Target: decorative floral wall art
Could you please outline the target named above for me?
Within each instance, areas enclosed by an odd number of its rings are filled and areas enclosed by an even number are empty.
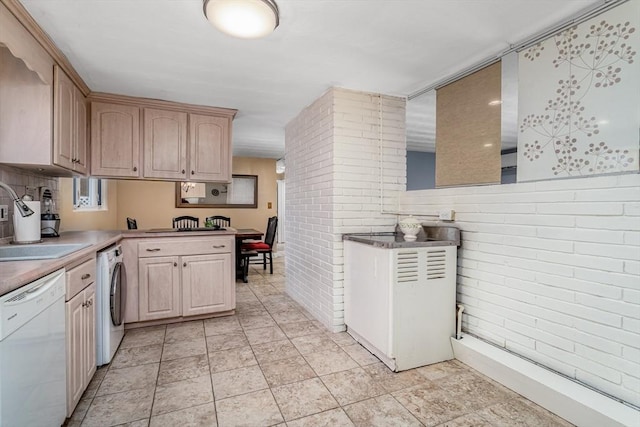
[[[632,0],[520,52],[519,57],[519,92],[518,181],[525,181],[639,171],[640,95],[640,63],[638,55],[640,48],[640,2]]]

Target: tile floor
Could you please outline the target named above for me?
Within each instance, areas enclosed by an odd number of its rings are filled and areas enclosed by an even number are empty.
[[[233,316],[128,331],[111,364],[99,369],[67,425],[98,426],[285,426],[290,427],[333,426],[570,426],[567,422],[457,361],[450,361],[395,374],[345,333],[331,334],[284,293],[283,258],[276,258],[274,275],[264,274],[261,267],[251,269],[249,284],[237,283],[237,314]]]

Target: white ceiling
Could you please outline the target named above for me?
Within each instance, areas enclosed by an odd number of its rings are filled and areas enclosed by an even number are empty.
[[[217,31],[204,19],[201,0],[21,0],[27,9],[60,48],[92,90],[237,109],[233,135],[234,155],[278,158],[284,154],[284,126],[331,86],[402,96],[407,96],[432,83],[506,49],[513,44],[601,0],[277,0],[280,11],[280,27],[267,38],[256,40],[234,39]]]

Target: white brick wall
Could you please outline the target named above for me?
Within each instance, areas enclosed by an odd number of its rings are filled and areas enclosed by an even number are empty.
[[[640,177],[639,174],[517,184],[429,190],[406,192],[400,195],[399,212],[426,215],[447,209],[456,210],[456,224],[462,231],[462,245],[459,251],[458,301],[465,305],[463,328],[470,332],[633,404],[640,405]]]
[[[343,301],[343,233],[387,230],[396,223],[396,215],[381,213],[396,209],[397,194],[406,188],[405,143],[405,99],[332,88],[289,123],[285,133],[286,183],[287,195],[285,228],[287,239],[286,287],[288,293],[330,329],[334,331],[344,330]],[[381,154],[385,161],[381,166]]]

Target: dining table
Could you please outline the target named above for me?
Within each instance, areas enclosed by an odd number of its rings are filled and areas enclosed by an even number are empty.
[[[248,282],[246,275],[247,270],[243,264],[243,260],[248,264],[250,256],[257,256],[257,253],[253,253],[254,251],[247,252],[245,255],[249,256],[243,256],[242,247],[242,243],[246,240],[262,239],[264,233],[258,230],[247,228],[237,228],[235,237],[236,255],[236,278],[241,278],[246,283]]]

